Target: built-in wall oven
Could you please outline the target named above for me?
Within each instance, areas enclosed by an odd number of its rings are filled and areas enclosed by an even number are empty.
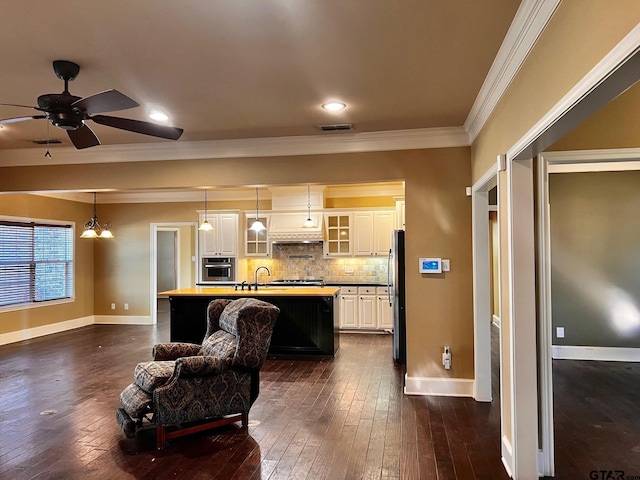
[[[231,282],[235,281],[235,265],[236,259],[232,257],[203,257],[201,260],[201,283]]]

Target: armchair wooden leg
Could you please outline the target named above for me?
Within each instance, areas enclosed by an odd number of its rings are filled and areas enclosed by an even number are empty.
[[[158,425],[156,429],[156,446],[158,450],[160,450],[164,449],[166,441],[166,431],[164,426],[160,425]]]
[[[244,428],[248,428],[248,412],[244,412],[242,413],[241,422],[241,427]]]

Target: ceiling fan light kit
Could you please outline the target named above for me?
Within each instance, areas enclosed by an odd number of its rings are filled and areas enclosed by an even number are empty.
[[[35,119],[41,119],[45,118],[53,125],[66,131],[71,141],[77,149],[82,149],[100,145],[99,139],[85,122],[91,120],[99,124],[136,133],[143,134],[173,140],[178,140],[184,131],[180,128],[148,122],[105,115],[96,115],[99,113],[123,110],[140,106],[136,101],[113,89],[102,92],[83,98],[72,95],[68,89],[68,82],[75,80],[80,70],[79,64],[64,60],[55,60],[52,65],[56,76],[64,81],[64,91],[59,94],[42,94],[37,99],[38,107],[32,106],[12,104],[0,104],[4,106],[14,106],[35,109],[43,114],[11,118],[0,120],[0,125]]]

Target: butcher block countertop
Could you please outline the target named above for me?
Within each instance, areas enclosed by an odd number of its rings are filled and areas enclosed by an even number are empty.
[[[251,291],[247,290],[245,285],[245,289],[243,292],[239,287],[236,291],[233,287],[203,287],[185,288],[161,292],[158,294],[173,297],[179,296],[230,297],[253,297],[258,296],[262,297],[279,296],[294,296],[298,297],[319,296],[323,297],[332,296],[339,293],[340,287],[326,286],[292,287],[275,287],[261,286],[257,291],[252,287]]]

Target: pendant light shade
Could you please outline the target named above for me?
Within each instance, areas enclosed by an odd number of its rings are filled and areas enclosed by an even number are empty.
[[[256,186],[256,217],[250,228],[250,230],[257,232],[260,232],[266,230],[266,228],[264,224],[259,220],[259,211],[258,198],[259,200],[258,193],[258,189]]]
[[[207,207],[207,190],[205,187],[204,194],[204,209],[205,211],[204,218],[203,222],[199,225],[198,230],[203,231],[209,231],[213,230],[213,226],[208,222]]]
[[[94,192],[94,212],[92,218],[83,225],[85,229],[79,238],[114,238],[114,237],[110,230],[111,226],[111,223],[106,223],[102,226],[98,221],[96,210],[96,204],[97,194],[98,193]]]
[[[307,188],[308,206],[307,204],[308,212],[308,217],[301,227],[306,228],[314,228],[318,227],[316,225],[311,218],[310,213],[310,206],[311,208],[310,201],[310,187],[309,184]]]

